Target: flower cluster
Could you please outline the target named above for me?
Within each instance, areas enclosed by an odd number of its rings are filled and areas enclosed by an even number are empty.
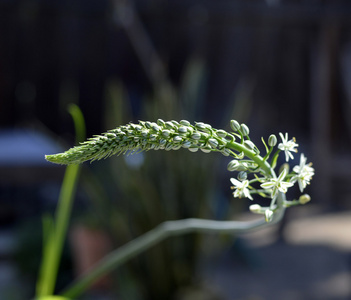
[[[278,177],[274,170],[280,151],[284,151],[286,163],[290,159],[294,159],[292,152],[297,152],[298,143],[297,145],[295,138],[288,140],[288,132],[284,135],[280,132],[281,143],[279,143],[270,163],[271,173],[267,175],[259,170],[251,168],[253,163],[250,159],[246,160],[243,159],[239,161],[235,159],[230,162],[227,167],[229,171],[239,171],[238,179],[231,178],[234,190],[233,197],[245,197],[253,200],[251,194],[258,194],[263,197],[267,197],[271,199],[270,207],[262,207],[257,204],[250,205],[250,210],[255,213],[264,214],[267,221],[271,220],[277,208],[276,200],[279,193],[286,194],[289,188],[298,182],[299,188],[302,193],[311,180],[314,174],[314,169],[311,163],[307,164],[307,159],[302,153],[300,157],[300,164],[293,167],[292,172],[289,173],[289,167],[287,163],[283,165]],[[263,160],[267,161],[272,154],[273,150],[277,143],[277,139],[275,135],[271,135],[268,140],[269,148],[263,139],[262,140],[266,148],[266,154]],[[283,206],[288,207],[300,204],[304,204],[310,201],[309,195],[305,194],[300,197],[299,200],[294,200],[290,201],[284,200]],[[243,178],[242,174],[244,171],[251,173],[257,172],[250,181],[245,175],[243,181],[239,178]],[[260,187],[254,187],[254,183],[258,183]]]
[[[192,152],[200,150],[206,153],[217,152],[233,158],[229,163],[227,167],[229,171],[238,171],[237,179],[231,178],[234,197],[239,198],[244,197],[253,200],[252,194],[257,194],[271,199],[270,207],[262,207],[257,204],[250,206],[251,211],[264,214],[267,221],[271,220],[277,207],[276,202],[279,193],[284,193],[297,182],[302,193],[311,180],[315,172],[311,164],[307,164],[307,158],[301,153],[299,165],[294,166],[291,173],[285,165],[277,176],[275,169],[279,153],[284,151],[286,162],[294,158],[293,154],[298,146],[294,138],[289,140],[288,135],[280,133],[281,141],[277,146],[277,137],[273,134],[268,137],[268,144],[262,139],[266,152],[265,157],[261,156],[258,148],[251,140],[249,136],[250,130],[246,124],[240,124],[234,120],[230,121],[231,133],[221,129],[215,129],[211,125],[200,122],[193,124],[185,120],[177,121],[164,121],[160,119],[156,122],[141,121],[137,124],[132,123],[118,127],[103,134],[96,136],[65,152],[46,156],[46,160],[60,164],[78,164],[89,160],[93,161],[105,158],[112,155],[131,154],[142,151],[157,150],[176,150],[184,148]],[[299,200],[287,201],[283,204],[287,207],[292,205],[303,204],[309,201],[309,195],[302,195]],[[249,173],[253,178],[247,178]]]

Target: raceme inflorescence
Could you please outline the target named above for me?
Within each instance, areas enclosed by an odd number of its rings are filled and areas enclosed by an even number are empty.
[[[258,204],[251,205],[250,210],[255,213],[263,214],[268,222],[272,219],[277,207],[277,199],[278,193],[286,193],[290,187],[297,183],[302,194],[314,174],[314,169],[311,163],[307,163],[307,159],[304,154],[300,154],[300,163],[294,166],[291,171],[287,163],[283,164],[276,173],[276,165],[280,153],[284,152],[286,162],[294,159],[293,153],[297,152],[298,145],[293,137],[290,141],[287,134],[280,133],[280,143],[275,135],[271,134],[266,142],[262,137],[262,142],[266,153],[262,156],[258,148],[249,138],[250,130],[246,124],[240,124],[234,120],[230,121],[231,133],[221,129],[215,129],[211,125],[200,122],[191,123],[185,120],[177,121],[164,121],[160,119],[155,122],[141,121],[137,124],[132,123],[115,128],[92,138],[62,153],[50,155],[46,155],[46,159],[51,162],[61,164],[78,164],[89,160],[93,161],[109,157],[113,155],[130,154],[151,150],[176,150],[184,148],[192,152],[201,151],[206,153],[218,152],[233,159],[228,164],[227,170],[237,172],[237,177],[231,179],[234,198],[248,198],[252,201],[255,194],[271,200],[269,207],[263,207]],[[297,200],[284,200],[283,207],[289,207],[295,205],[307,203],[310,199],[309,195],[304,194]]]

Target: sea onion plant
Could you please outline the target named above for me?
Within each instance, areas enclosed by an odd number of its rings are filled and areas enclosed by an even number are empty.
[[[193,232],[245,232],[252,229],[266,226],[277,222],[283,217],[285,208],[300,204],[304,204],[310,201],[310,196],[306,194],[301,195],[298,199],[287,200],[286,195],[288,189],[297,183],[301,194],[314,176],[314,169],[305,156],[301,153],[299,164],[294,166],[290,169],[288,162],[293,159],[298,147],[295,138],[289,139],[287,133],[279,134],[281,141],[272,133],[267,140],[261,139],[264,149],[263,156],[256,144],[249,138],[250,130],[246,124],[240,124],[233,119],[230,123],[231,131],[213,128],[211,125],[200,122],[191,123],[185,120],[177,121],[164,121],[160,119],[155,122],[141,121],[137,124],[130,123],[116,128],[94,137],[62,153],[45,156],[47,160],[54,163],[67,165],[78,164],[88,161],[94,161],[121,154],[131,155],[142,151],[157,150],[172,150],[187,149],[192,152],[202,151],[206,153],[218,152],[231,159],[226,169],[237,172],[236,177],[231,179],[234,198],[247,198],[258,203],[250,205],[250,211],[265,216],[258,220],[247,222],[192,219],[169,221],[161,224],[154,229],[112,252],[109,256],[104,259],[89,273],[79,279],[62,294],[67,297],[73,298],[80,294],[94,281],[130,258],[138,254],[164,239],[170,236]],[[286,163],[277,168],[278,156],[283,152]],[[260,206],[259,197],[270,199],[270,204],[266,206]]]

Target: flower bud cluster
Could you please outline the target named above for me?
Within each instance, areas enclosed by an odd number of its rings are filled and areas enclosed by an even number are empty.
[[[291,172],[289,164],[283,164],[276,175],[275,171],[278,155],[284,151],[286,162],[294,159],[293,153],[297,152],[297,146],[295,138],[289,139],[287,134],[279,134],[281,140],[279,144],[275,135],[270,135],[268,139],[268,147],[263,138],[262,141],[266,149],[266,155],[261,158],[259,149],[250,139],[249,135],[250,131],[247,125],[241,124],[233,119],[230,123],[231,133],[221,129],[214,129],[211,125],[200,122],[193,124],[185,120],[177,121],[164,121],[160,119],[155,122],[141,121],[137,124],[131,123],[114,129],[85,141],[80,145],[65,152],[53,155],[47,155],[46,159],[52,162],[62,164],[75,164],[90,160],[97,160],[114,155],[131,154],[142,151],[155,150],[176,150],[184,148],[192,152],[202,151],[206,153],[213,152],[219,152],[226,156],[234,158],[227,165],[228,171],[238,171],[237,179],[231,178],[233,193],[234,197],[238,198],[245,197],[253,200],[252,194],[256,194],[271,199],[270,207],[262,208],[257,205],[250,206],[253,212],[264,214],[267,221],[271,221],[276,209],[276,200],[279,195],[287,193],[287,190],[297,182],[302,193],[314,175],[314,169],[311,163],[307,163],[307,158],[301,153],[300,164],[293,167]],[[284,207],[308,203],[310,199],[308,195],[303,195],[297,200],[283,202]],[[270,162],[268,160],[272,154]],[[249,177],[250,173],[254,175]]]
[[[160,119],[157,122],[141,121],[137,124],[132,123],[122,126],[120,126],[101,135],[96,136],[84,142],[79,146],[70,149],[64,153],[46,156],[47,159],[53,162],[67,164],[81,163],[88,160],[99,160],[117,154],[117,155],[142,151],[155,150],[177,150],[181,148],[185,148],[192,152],[196,152],[199,150],[206,153],[213,151],[219,152],[226,156],[231,155],[232,151],[226,147],[228,141],[232,141],[236,138],[231,134],[223,130],[214,129],[209,125],[202,122],[197,122],[193,125],[189,122],[185,120],[178,121],[164,121]]]

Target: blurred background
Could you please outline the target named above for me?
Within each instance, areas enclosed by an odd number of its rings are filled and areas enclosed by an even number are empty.
[[[33,298],[41,256],[42,240],[42,215],[54,213],[65,167],[46,163],[44,155],[62,151],[74,145],[74,127],[67,108],[70,103],[78,104],[86,118],[87,138],[131,121],[165,119],[202,121],[227,130],[231,118],[246,123],[251,129],[251,137],[259,146],[261,136],[267,138],[271,133],[288,132],[290,137],[295,136],[302,152],[313,162],[317,173],[307,191],[313,198],[307,206],[289,209],[282,223],[265,230],[239,236],[194,234],[169,239],[129,262],[93,286],[81,299],[235,299],[351,299],[351,211],[350,196],[351,154],[350,150],[351,108],[351,8],[349,1],[293,0],[70,0],[0,0],[0,298],[12,300]],[[232,175],[226,169],[228,158],[213,154],[196,153],[180,150],[172,152],[149,152],[128,157],[116,157],[92,164],[84,164],[57,285],[58,292],[96,259],[166,220],[196,217],[222,220],[251,218],[247,201],[232,198],[229,179]]]

